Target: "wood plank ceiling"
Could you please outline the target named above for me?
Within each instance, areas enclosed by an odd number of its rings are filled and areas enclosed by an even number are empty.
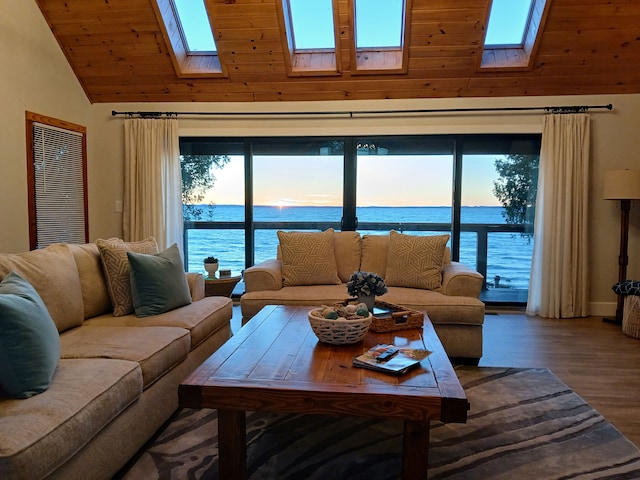
[[[151,0],[36,0],[44,16],[91,102],[237,102],[474,97],[640,93],[640,0],[552,0],[539,44],[530,69],[508,71],[485,71],[478,68],[489,0],[412,0],[407,73],[363,74],[351,70],[350,0],[338,0],[340,71],[337,75],[291,76],[287,74],[284,45],[276,0],[206,0],[213,20],[220,60],[226,73],[223,78],[181,78],[177,75]]]

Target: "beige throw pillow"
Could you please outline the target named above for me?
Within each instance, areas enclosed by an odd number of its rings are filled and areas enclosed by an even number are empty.
[[[278,231],[283,268],[283,286],[315,285],[330,284],[340,284],[341,282],[338,276],[334,250],[334,240],[333,236],[334,230],[330,228],[323,232],[290,232]]]
[[[150,237],[146,239],[138,242],[125,242],[120,239],[97,239],[96,244],[100,251],[101,260],[107,282],[106,281],[113,308],[113,312],[114,316],[123,316],[133,312],[133,307],[130,280],[130,267],[127,252],[150,254],[158,254],[158,247],[155,238]]]
[[[441,287],[442,275],[442,270],[446,245],[451,235],[423,236],[417,236],[402,234],[392,230],[390,234],[387,267],[385,280],[388,286],[395,286],[435,290]]]

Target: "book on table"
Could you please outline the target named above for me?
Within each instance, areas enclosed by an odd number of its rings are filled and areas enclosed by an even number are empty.
[[[419,365],[421,360],[427,357],[431,352],[427,350],[394,347],[393,345],[379,344],[370,349],[366,352],[353,358],[353,366],[397,375],[404,374],[409,370]]]

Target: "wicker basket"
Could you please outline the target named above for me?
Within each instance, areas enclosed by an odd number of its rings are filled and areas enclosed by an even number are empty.
[[[372,332],[381,333],[401,330],[422,328],[424,320],[424,313],[401,306],[377,300],[376,306],[394,310],[387,315],[373,317],[370,328]]]
[[[312,312],[323,309],[315,309],[308,313],[309,322],[316,336],[321,342],[334,345],[345,345],[354,344],[362,341],[367,333],[372,320],[372,315],[356,320],[337,320],[327,319],[313,315]]]
[[[626,335],[636,339],[640,338],[640,296],[628,295],[624,299],[624,304],[622,326],[622,330]]]

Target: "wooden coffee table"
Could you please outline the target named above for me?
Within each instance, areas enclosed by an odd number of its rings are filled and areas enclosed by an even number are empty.
[[[380,342],[415,348],[424,348],[419,329],[382,333],[369,332],[362,342],[348,346],[334,346],[320,343],[310,327],[307,314],[313,307],[266,306],[187,378],[179,387],[180,407],[218,409],[219,479],[246,479],[246,435],[245,412],[262,410],[286,413],[319,414],[374,417],[402,420],[404,424],[402,454],[402,479],[425,479],[427,475],[430,421],[435,420],[446,422],[465,423],[467,418],[468,402],[454,370],[426,314],[422,336],[427,349],[434,352],[418,367],[399,377],[352,366],[352,358]]]

